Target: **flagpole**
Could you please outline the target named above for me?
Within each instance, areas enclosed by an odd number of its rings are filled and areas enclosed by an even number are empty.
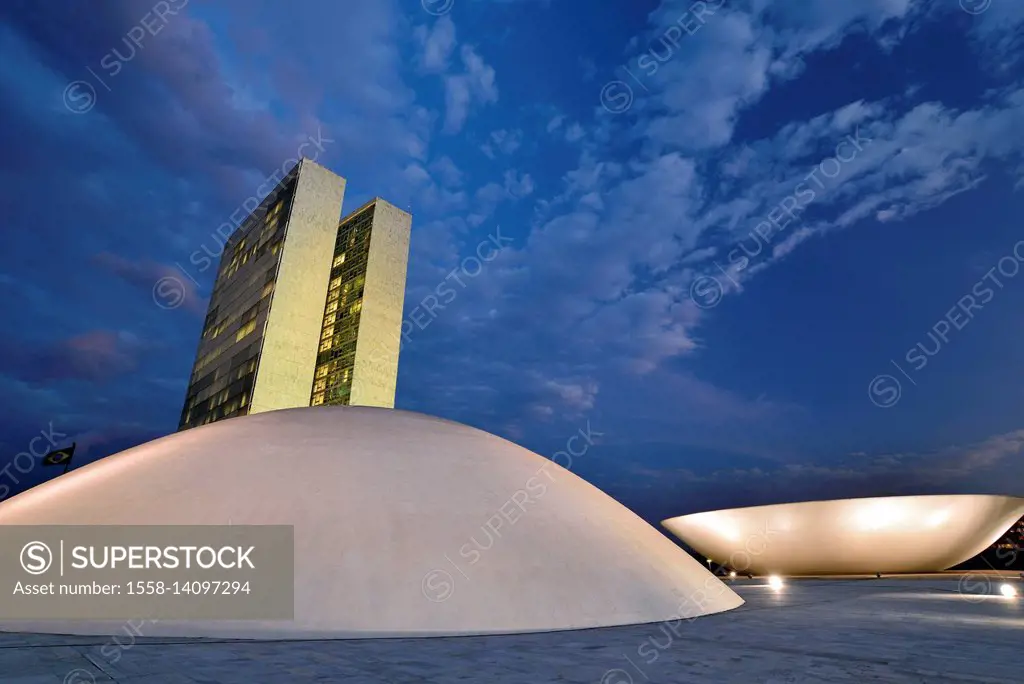
[[[71,452],[66,461],[64,470],[62,473],[62,475],[67,473],[70,467],[71,462],[76,444],[77,443],[73,442],[70,448]]]

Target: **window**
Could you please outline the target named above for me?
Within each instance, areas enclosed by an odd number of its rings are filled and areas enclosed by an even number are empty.
[[[193,374],[194,377],[198,377],[200,371],[219,357],[223,351],[223,347],[212,351],[200,359],[196,364]]]
[[[221,321],[212,327],[208,332],[207,339],[212,340],[219,336],[227,327],[231,319],[226,319]]]
[[[256,371],[257,359],[253,358],[240,366],[236,371],[233,379],[236,381]]]
[[[268,297],[274,291],[275,287],[275,281],[270,281],[265,284],[261,293],[261,299]]]
[[[341,253],[335,257],[331,268],[335,268],[345,263],[345,253]]]
[[[256,319],[254,318],[240,328],[236,334],[236,342],[240,341],[250,334],[255,330],[256,326]]]

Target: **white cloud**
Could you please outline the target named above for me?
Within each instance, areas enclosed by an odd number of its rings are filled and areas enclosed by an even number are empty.
[[[506,194],[515,198],[522,198],[531,195],[534,190],[534,183],[529,173],[520,176],[515,170],[510,170],[505,173],[504,180],[504,189]]]
[[[770,3],[765,0],[752,0],[749,12],[728,3],[706,19],[692,35],[684,35],[677,48],[660,41],[668,27],[689,14],[692,3],[664,0],[651,17],[652,29],[647,39],[655,47],[634,59],[634,66],[651,91],[640,131],[650,143],[675,148],[703,150],[730,143],[739,113],[765,95],[774,81],[793,79],[801,72],[803,57],[811,52],[833,47],[854,30],[876,31],[889,21],[906,15],[911,7],[911,0],[873,0],[827,3],[803,0],[786,3]]]
[[[419,49],[417,57],[419,67],[422,72],[431,73],[442,73],[448,70],[450,58],[456,44],[456,32],[454,24],[450,18],[446,15],[438,19],[430,26],[419,26],[414,31],[414,38]]]
[[[434,161],[430,166],[430,170],[433,176],[438,179],[440,184],[446,187],[457,187],[461,185],[463,180],[463,175],[450,157],[446,156],[442,156]]]
[[[474,105],[492,104],[498,101],[498,89],[496,83],[495,71],[469,46],[463,45],[461,49],[461,57],[464,69],[463,73],[444,76],[446,109],[444,132],[451,134],[460,132]]]
[[[582,139],[585,134],[583,127],[578,123],[573,122],[566,130],[565,135],[567,142],[576,142]]]
[[[489,139],[481,148],[482,152],[491,159],[495,159],[499,154],[508,155],[514,154],[521,147],[523,139],[523,131],[519,129],[511,130],[506,130],[502,129],[494,131],[490,134]]]
[[[745,275],[749,277],[794,252],[805,240],[865,220],[897,220],[936,206],[981,181],[986,158],[1019,163],[1024,93],[1009,90],[974,110],[956,111],[937,103],[911,104],[903,96],[877,101],[855,99],[831,111],[786,125],[763,139],[733,145],[734,126],[743,110],[761,99],[775,84],[799,76],[805,56],[836,46],[855,30],[890,37],[912,10],[907,0],[877,0],[784,8],[756,0],[752,14],[729,9],[709,20],[697,35],[685,37],[677,54],[645,80],[652,93],[636,105],[636,118],[591,126],[576,168],[566,173],[561,193],[537,202],[545,215],[530,231],[527,243],[510,254],[505,267],[484,275],[495,291],[506,293],[495,317],[481,317],[479,333],[510,358],[549,339],[564,347],[549,366],[553,377],[573,378],[573,387],[589,377],[598,387],[611,369],[597,367],[610,358],[621,377],[665,372],[665,361],[698,349],[696,332],[705,314],[689,300],[689,285],[710,260],[728,250],[774,209],[846,136],[861,133],[868,142],[819,193],[803,219],[775,238]],[[724,415],[778,415],[779,405],[755,402],[692,380],[689,387],[701,387],[707,410]],[[602,140],[622,140],[608,131],[629,131],[646,145],[629,160],[622,161],[620,145],[608,153]],[[496,183],[477,192],[478,221],[503,193]],[[574,136],[562,115],[549,119],[547,131]],[[664,3],[676,11],[688,3]]]

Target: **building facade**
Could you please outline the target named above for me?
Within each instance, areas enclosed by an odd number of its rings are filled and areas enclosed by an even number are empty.
[[[694,513],[664,520],[661,524],[702,557],[742,574],[804,576],[831,575],[862,575],[937,572],[956,566],[987,549],[1024,515],[1024,498],[989,495],[919,495],[798,502]]]
[[[364,205],[342,220],[337,232],[316,362],[315,378],[310,399],[310,405],[352,405],[393,407],[396,388],[400,335],[411,222],[411,215],[377,198]]]
[[[224,247],[179,424],[179,431],[239,415],[319,404],[394,406],[411,216],[377,197],[339,222],[346,180],[304,158],[227,240]]]

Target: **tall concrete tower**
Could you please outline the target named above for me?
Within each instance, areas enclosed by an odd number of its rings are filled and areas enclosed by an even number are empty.
[[[346,180],[309,160],[303,158],[225,243],[179,425],[181,430],[240,415],[319,404],[346,404],[394,407],[411,220],[410,215],[377,198],[339,222]]]

